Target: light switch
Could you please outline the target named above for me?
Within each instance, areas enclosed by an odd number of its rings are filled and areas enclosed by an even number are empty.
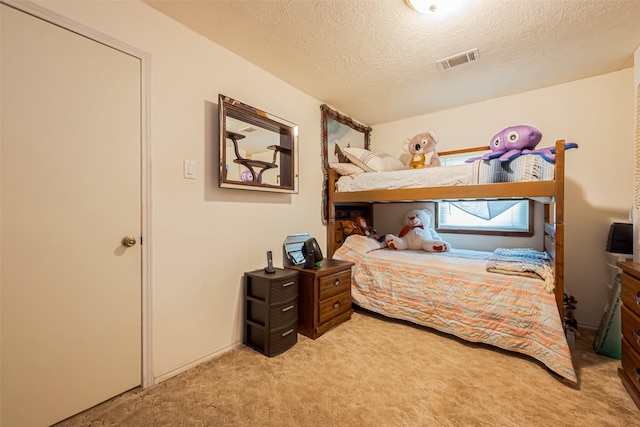
[[[184,178],[191,179],[195,179],[196,177],[196,165],[195,161],[185,160],[184,163]]]

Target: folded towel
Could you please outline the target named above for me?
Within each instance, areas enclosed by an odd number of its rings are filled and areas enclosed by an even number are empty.
[[[544,280],[544,287],[547,292],[552,293],[555,287],[553,271],[550,264],[550,259],[547,253],[528,248],[497,248],[487,262],[487,271],[503,274],[533,277],[538,277]]]

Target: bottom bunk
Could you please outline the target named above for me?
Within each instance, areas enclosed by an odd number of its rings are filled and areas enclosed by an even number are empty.
[[[487,272],[487,262],[493,256],[491,252],[456,249],[442,253],[432,253],[421,251],[395,251],[372,239],[356,235],[349,237],[335,253],[334,258],[354,262],[352,282],[352,299],[358,306],[392,318],[406,320],[444,332],[472,342],[480,342],[533,357],[543,363],[553,372],[574,383],[577,379],[553,292],[545,291],[545,280],[538,278]]]

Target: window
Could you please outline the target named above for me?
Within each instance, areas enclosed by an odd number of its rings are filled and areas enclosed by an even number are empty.
[[[478,234],[519,235],[533,235],[533,202],[528,200],[513,200],[489,200],[440,202],[436,203],[436,229],[440,232]]]
[[[526,236],[533,236],[533,201],[522,199],[510,199],[506,200],[484,200],[437,202],[436,207],[435,224],[437,231],[452,233],[509,235]],[[477,156],[477,153],[463,153],[453,156],[441,158],[442,166],[461,164],[469,157]]]

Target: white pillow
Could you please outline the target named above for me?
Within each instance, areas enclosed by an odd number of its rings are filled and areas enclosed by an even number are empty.
[[[389,171],[400,170],[405,168],[405,164],[401,160],[390,155],[386,153],[375,153],[382,159],[383,165],[383,171]]]
[[[342,150],[350,161],[366,171],[387,171],[403,169],[404,165],[399,159],[394,158],[388,154],[384,153],[374,153],[366,149],[354,147],[343,148]]]
[[[330,163],[329,166],[333,169],[339,174],[345,176],[355,175],[366,172],[361,168],[353,163]]]

